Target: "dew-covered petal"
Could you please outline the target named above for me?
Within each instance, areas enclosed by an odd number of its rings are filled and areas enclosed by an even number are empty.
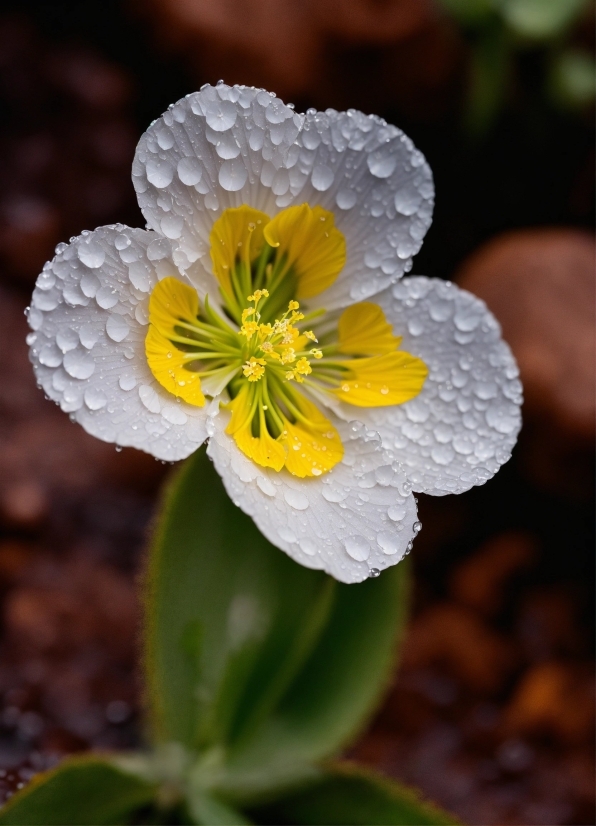
[[[56,257],[46,265],[37,282],[29,312],[29,322],[35,334],[31,337],[30,357],[37,379],[47,395],[91,434],[105,441],[141,449],[163,460],[174,461],[188,456],[205,440],[207,411],[179,401],[161,387],[150,372],[145,355],[149,295],[158,280],[170,276],[182,279],[172,261],[170,242],[153,233],[118,225],[96,229],[58,247]],[[45,289],[49,280],[53,281],[51,290]]]
[[[150,228],[175,241],[178,247],[176,258],[178,265],[199,282],[212,270],[209,254],[209,236],[212,225],[225,209],[247,204],[270,215],[276,212],[276,193],[279,189],[279,173],[289,176],[285,165],[304,118],[273,95],[261,89],[219,84],[206,87],[174,104],[152,124],[140,139],[133,164],[133,181],[141,208]]]
[[[361,409],[344,406],[336,411],[344,417],[362,420],[381,435],[385,447],[392,449],[403,465],[414,490],[437,495],[463,492],[490,479],[509,458],[521,425],[522,390],[516,363],[507,344],[502,340],[500,326],[482,301],[451,283],[423,277],[408,277],[374,298],[393,324],[394,334],[404,337],[400,348],[421,358],[430,371],[419,396],[395,407]]]
[[[250,515],[266,538],[302,565],[325,571],[340,581],[348,583],[359,582],[400,561],[407,552],[420,525],[416,520],[416,506],[405,474],[392,453],[383,449],[378,437],[359,424],[333,421],[340,433],[344,447],[344,458],[327,473],[317,478],[300,479],[283,470],[279,472],[257,465],[245,456],[225,432],[225,417],[221,414],[214,422],[214,429],[207,450],[223,480],[228,493],[237,506]]]
[[[336,227],[345,235],[347,247],[347,263],[337,280],[320,296],[308,303],[329,308],[343,306],[366,299],[390,285],[410,269],[413,256],[419,249],[432,217],[434,190],[431,172],[423,156],[404,133],[375,116],[366,116],[358,111],[338,112],[329,110],[323,113],[308,113],[296,142],[299,152],[295,163],[290,170],[289,192],[277,198],[278,207],[303,203],[318,204],[334,213]]]

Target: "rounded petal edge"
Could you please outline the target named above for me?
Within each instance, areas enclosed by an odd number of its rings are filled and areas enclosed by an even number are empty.
[[[115,225],[84,233],[69,244],[59,244],[54,259],[46,264],[37,281],[28,313],[30,357],[38,383],[49,398],[54,401],[90,434],[104,441],[140,449],[166,461],[175,461],[190,455],[206,438],[207,409],[180,403],[156,382],[147,364],[145,349],[150,291],[161,277],[174,276],[184,280],[173,265],[170,242],[152,232]]]
[[[306,202],[334,212],[336,228],[346,236],[347,262],[336,281],[311,304],[329,309],[346,306],[374,295],[392,284],[411,268],[413,256],[418,252],[432,219],[434,196],[432,173],[423,155],[400,129],[373,115],[368,116],[356,110],[308,113],[295,143],[300,150],[296,163],[290,170],[288,192],[276,200],[279,207]]]
[[[357,423],[333,422],[340,430],[345,452],[343,461],[322,477],[301,480],[285,471],[277,472],[258,466],[244,456],[225,432],[225,416],[221,415],[215,420],[207,450],[233,502],[250,516],[266,538],[300,564],[324,571],[343,583],[359,583],[398,562],[409,552],[420,525],[417,521],[416,504],[404,472],[391,453],[383,449],[378,437]]]
[[[481,300],[452,283],[424,277],[407,277],[375,298],[393,327],[395,335],[404,336],[400,348],[422,359],[430,370],[420,395],[404,404],[386,408],[355,409],[343,404],[336,412],[343,418],[360,420],[380,434],[384,446],[393,451],[404,468],[415,491],[438,495],[463,492],[490,479],[509,458],[521,426],[522,390],[517,365],[509,347],[502,339],[499,324]]]

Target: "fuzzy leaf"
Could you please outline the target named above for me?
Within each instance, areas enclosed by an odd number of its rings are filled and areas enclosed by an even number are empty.
[[[254,822],[261,824],[294,824],[326,826],[406,826],[453,826],[458,823],[453,817],[432,804],[422,801],[416,792],[392,780],[351,764],[337,764],[329,767],[313,784],[293,792],[251,812]]]
[[[145,658],[154,741],[179,741],[188,748],[213,755],[203,775],[197,775],[199,785],[239,804],[259,793],[312,774],[311,762],[332,754],[359,729],[373,709],[391,673],[406,606],[407,567],[402,563],[376,579],[357,585],[340,585],[323,573],[299,566],[261,536],[251,519],[234,506],[203,450],[186,461],[166,495],[149,563],[146,605],[148,631]]]
[[[79,824],[92,824],[98,826],[127,823],[134,812],[151,803],[155,794],[155,787],[111,765],[108,760],[98,756],[86,756],[69,759],[53,770],[36,776],[30,783],[12,797],[0,810],[0,826],[40,825],[45,826]]]

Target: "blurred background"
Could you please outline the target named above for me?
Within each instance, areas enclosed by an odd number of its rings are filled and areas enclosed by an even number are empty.
[[[471,824],[594,824],[593,516],[594,377],[594,7],[583,0],[135,0],[74,0],[67,2],[4,0],[0,14],[0,694],[0,799],[67,754],[92,748],[129,748],[143,743],[138,667],[139,609],[135,592],[157,491],[169,468],[134,450],[119,451],[88,436],[37,391],[27,359],[25,309],[37,274],[59,240],[112,221],[144,226],[129,178],[137,137],[169,104],[208,81],[262,85],[301,109],[354,107],[377,113],[406,131],[427,157],[436,178],[436,217],[412,272],[456,281],[481,296],[496,314],[519,362],[525,388],[524,427],[512,460],[489,484],[458,497],[418,497],[423,527],[412,555],[416,589],[402,663],[382,709],[348,755],[414,785]]]

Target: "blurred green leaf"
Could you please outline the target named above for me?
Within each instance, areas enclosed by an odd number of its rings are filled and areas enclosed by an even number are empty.
[[[167,492],[148,566],[146,668],[154,737],[158,741],[176,740],[202,753],[193,772],[196,789],[211,789],[240,802],[255,794],[312,774],[311,763],[337,750],[356,731],[372,711],[391,673],[397,640],[405,614],[407,569],[404,563],[384,573],[379,579],[352,586],[340,585],[323,573],[302,568],[270,544],[258,531],[251,519],[233,505],[203,450],[190,457]]]
[[[488,27],[478,34],[471,47],[469,70],[469,82],[465,116],[465,125],[468,132],[473,135],[480,135],[486,132],[492,125],[499,113],[504,101],[511,69],[511,50],[510,37],[499,22],[496,26]]]
[[[249,820],[242,814],[225,803],[209,794],[203,792],[189,798],[187,802],[188,809],[193,819],[193,822],[202,826],[249,826],[253,821]]]
[[[560,34],[575,20],[586,5],[586,0],[499,0],[502,10],[503,17],[514,32],[521,36],[537,40],[549,40]]]
[[[591,104],[596,96],[596,64],[592,55],[583,51],[570,49],[557,55],[553,61],[549,80],[551,94],[558,103],[569,108],[581,108]]]
[[[396,782],[378,775],[366,769],[349,764],[337,764],[323,771],[317,781],[299,790],[293,791],[271,803],[253,810],[252,817],[260,824],[284,824],[356,826],[447,826],[459,823],[454,818],[432,804],[422,801],[414,791]]]
[[[149,804],[155,796],[155,786],[145,782],[115,767],[106,759],[96,756],[84,756],[67,760],[52,771],[38,775],[25,787],[10,798],[0,811],[0,826],[40,825],[45,826],[79,824],[92,824],[98,826],[127,823],[134,812]]]
[[[476,25],[484,22],[494,16],[495,12],[495,4],[494,0],[440,0],[445,9],[464,25]]]

